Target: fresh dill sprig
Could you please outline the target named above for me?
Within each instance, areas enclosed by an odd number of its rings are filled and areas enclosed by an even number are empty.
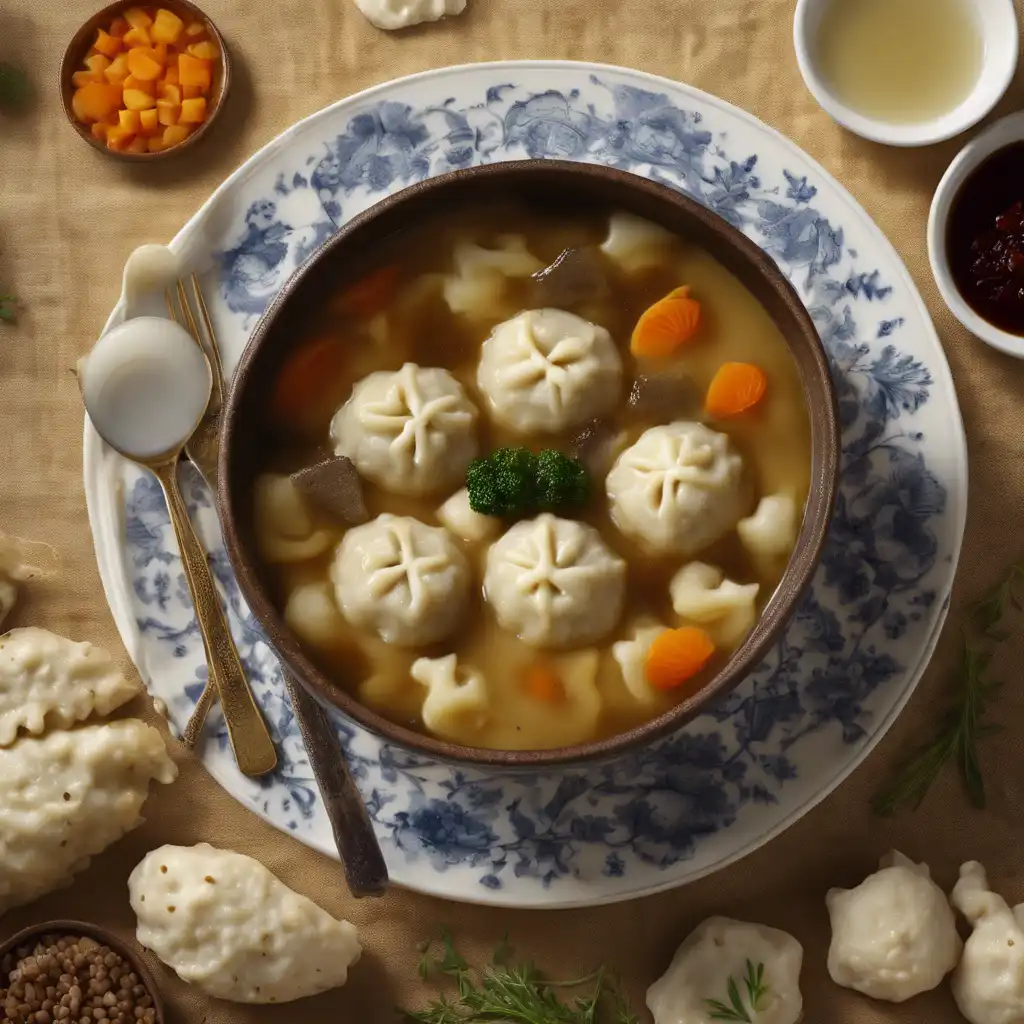
[[[746,973],[742,980],[746,995],[746,1002],[742,997],[736,979],[730,975],[727,984],[728,1003],[712,999],[705,1000],[710,1019],[718,1021],[745,1022],[743,1024],[753,1024],[754,1020],[752,1014],[757,1014],[762,1011],[769,989],[764,980],[764,963],[755,966],[748,958],[746,962]]]
[[[1024,579],[1024,564],[1013,564],[1004,580],[973,606],[963,631],[963,653],[953,681],[955,695],[933,738],[900,766],[893,780],[880,790],[873,800],[873,808],[879,815],[887,816],[904,807],[915,809],[920,805],[934,781],[949,763],[956,764],[972,806],[983,810],[986,805],[985,787],[977,750],[977,742],[1000,727],[981,722],[986,709],[1001,684],[989,677],[988,670],[994,648],[1010,635],[1002,623],[1010,609],[1022,611],[1022,604],[1017,592],[1019,583]]]
[[[403,1011],[406,1019],[424,1024],[481,1024],[485,1022],[506,1021],[524,1024],[639,1024],[619,990],[602,969],[586,977],[568,982],[549,982],[530,961],[514,965],[509,962],[511,951],[506,937],[488,966],[475,971],[456,950],[449,931],[442,930],[439,954],[427,947],[418,972],[425,979],[451,978],[455,983],[458,997],[442,995],[422,1011]],[[587,988],[589,992],[568,1002],[562,1002],[557,990]]]

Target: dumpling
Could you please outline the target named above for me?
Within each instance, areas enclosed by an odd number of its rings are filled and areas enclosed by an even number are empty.
[[[467,735],[477,732],[486,724],[490,706],[485,680],[477,669],[459,664],[457,655],[451,654],[441,658],[419,658],[411,667],[411,676],[427,689],[421,713],[424,724],[430,732],[444,739],[464,742]]]
[[[899,1003],[935,988],[957,963],[962,947],[951,908],[942,890],[932,881],[927,864],[916,864],[895,850],[881,859],[879,870],[852,890],[831,889],[825,898],[831,919],[832,937],[828,955],[828,971],[834,982],[877,999]]]
[[[345,633],[345,623],[334,599],[331,584],[326,582],[308,582],[295,587],[289,594],[284,609],[285,622],[301,639],[321,650],[330,650],[338,645]]]
[[[48,728],[67,728],[94,715],[105,716],[140,693],[142,688],[137,682],[129,681],[108,652],[87,642],[77,643],[40,628],[21,628],[0,637],[0,747],[11,745],[21,730],[38,735]]]
[[[498,325],[482,345],[477,377],[478,387],[486,398],[492,418],[504,427],[525,435],[556,433],[580,425],[613,409],[621,393],[623,368],[620,355],[608,331],[574,314],[554,309],[528,310]]]
[[[614,629],[622,613],[626,580],[626,563],[607,546],[593,527],[545,513],[534,519],[515,524],[488,550],[483,589],[501,627],[517,635],[526,643],[535,647],[562,648],[586,645],[598,641]]]
[[[545,674],[550,673],[557,679],[562,691],[554,706],[548,698],[533,696],[527,687],[522,689],[526,699],[516,700],[509,720],[505,722],[500,745],[508,749],[548,749],[585,743],[594,739],[605,703],[597,681],[602,656],[594,647],[555,655],[543,655],[542,662]]]
[[[734,647],[750,632],[757,620],[756,598],[760,588],[757,583],[742,585],[725,578],[721,569],[699,562],[692,562],[682,567],[670,582],[670,592],[674,611],[681,617],[706,627],[718,644],[725,647]]]
[[[44,738],[24,737],[0,752],[0,914],[70,882],[72,875],[86,868],[92,858],[141,823],[140,812],[152,780],[167,784],[175,780],[178,771],[169,757],[159,731],[139,721],[130,719],[47,734]]]
[[[368,524],[349,529],[338,548],[331,570],[337,601],[345,618],[354,626],[378,634],[384,641],[403,647],[425,646],[442,640],[456,630],[468,600],[470,581],[468,563],[458,545],[446,529],[429,526],[413,518],[383,514]]]
[[[619,529],[653,554],[693,555],[708,546],[734,527],[743,512],[746,498],[742,458],[734,451],[727,435],[713,431],[699,423],[682,421],[650,428],[617,459],[605,482],[612,517]]]
[[[443,17],[460,14],[466,8],[467,0],[355,0],[357,8],[375,27],[385,30],[396,30],[431,21],[437,21]]]
[[[311,996],[346,984],[349,968],[359,960],[362,951],[355,926],[336,919],[306,897],[294,892],[254,858],[201,843],[192,847],[166,846],[149,852],[130,874],[128,886],[131,905],[138,919],[136,937],[142,946],[151,950],[182,979],[212,997],[242,1003],[281,1003]]]
[[[527,250],[523,236],[506,235],[499,238],[497,249],[486,249],[472,243],[463,243],[456,246],[454,253],[455,273],[444,281],[443,296],[452,312],[477,320],[486,320],[495,316],[495,311],[505,292],[508,279],[526,279],[544,269],[544,264]]]
[[[717,1019],[756,1020],[757,1024],[797,1024],[802,1014],[802,997],[799,986],[803,955],[802,945],[788,933],[767,926],[712,916],[693,931],[678,949],[666,973],[648,989],[646,1001],[656,1024],[709,1024]],[[745,1016],[726,1017],[716,1011],[712,1003],[720,1003],[726,1012],[732,1004],[730,990],[734,985]]]
[[[985,870],[979,862],[968,862],[961,866],[959,879],[951,895],[951,902],[964,916],[973,929],[964,947],[962,957],[952,976],[953,995],[960,1011],[971,1024],[1014,1024],[1024,1019],[1024,903],[1011,909],[1003,898],[990,890]]]
[[[266,473],[257,478],[254,490],[254,529],[257,547],[262,558],[268,563],[294,563],[316,558],[328,550],[334,539],[330,531],[317,527],[304,497],[288,476]]]
[[[360,474],[391,493],[406,495],[424,495],[452,489],[465,475],[466,468],[477,453],[477,411],[460,383],[446,370],[407,363],[399,371],[372,373],[356,384],[348,401],[337,411],[330,428],[336,454],[350,457]]]
[[[621,212],[611,215],[608,235],[600,250],[624,271],[631,274],[663,265],[666,257],[675,242],[675,236],[665,229],[647,220],[629,213]]]
[[[775,559],[789,554],[797,541],[797,504],[791,496],[783,494],[763,496],[753,515],[738,522],[736,528],[741,541],[750,554],[760,559]]]
[[[659,623],[642,621],[634,627],[632,639],[618,641],[612,645],[612,654],[621,671],[623,680],[630,694],[641,704],[649,705],[657,703],[660,695],[658,690],[649,683],[646,673],[646,660],[653,642],[668,628]]]
[[[444,503],[437,512],[438,519],[447,529],[466,543],[476,544],[493,539],[501,530],[501,520],[495,517],[478,513],[471,508],[467,488],[462,488]]]

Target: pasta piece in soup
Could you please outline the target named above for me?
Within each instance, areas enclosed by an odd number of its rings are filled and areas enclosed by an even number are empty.
[[[337,647],[345,635],[345,623],[334,599],[331,585],[326,582],[307,582],[295,587],[289,594],[284,611],[285,622],[301,639],[319,650],[330,650]]]
[[[425,495],[451,489],[464,475],[468,464],[477,454],[477,411],[460,383],[446,370],[407,363],[397,372],[382,371],[370,374],[356,385],[348,402],[337,412],[330,427],[336,454],[351,458],[360,474],[391,493],[406,495]]]
[[[654,705],[664,701],[663,693],[651,685],[647,677],[646,664],[652,644],[668,628],[659,623],[645,620],[637,623],[634,628],[630,639],[618,641],[612,645],[612,654],[621,671],[622,678],[628,691],[637,702],[644,705]]]
[[[491,416],[498,424],[523,435],[549,434],[576,427],[611,410],[621,396],[623,371],[620,355],[608,331],[571,313],[554,309],[529,310],[497,326],[482,345],[477,375],[478,386],[486,399]]]
[[[487,721],[490,705],[485,680],[477,669],[461,664],[454,653],[441,658],[421,658],[414,662],[411,669],[411,677],[427,689],[421,712],[422,720],[428,731],[444,739],[472,744]]]
[[[439,521],[452,533],[468,544],[477,544],[493,539],[501,530],[501,520],[493,516],[477,513],[471,508],[467,488],[458,491],[441,506],[437,513]]]
[[[777,494],[762,497],[753,515],[740,520],[737,525],[737,532],[743,545],[752,556],[759,559],[778,559],[789,555],[796,543],[798,524],[798,511],[796,503],[789,495]]]
[[[621,615],[625,596],[626,563],[608,547],[593,527],[544,513],[537,518],[515,524],[487,552],[484,593],[501,627],[533,647],[564,648],[587,645],[602,639],[616,627]]]
[[[451,311],[474,320],[486,320],[492,317],[506,290],[506,279],[526,279],[544,269],[544,264],[530,253],[523,238],[516,235],[506,235],[498,239],[498,248],[490,249],[471,243],[457,245],[454,252],[455,273],[445,280],[443,290],[444,298]]]
[[[736,526],[746,503],[742,458],[735,452],[727,435],[713,431],[699,423],[682,421],[650,428],[617,459],[605,482],[612,517],[618,528],[652,554],[691,555],[703,550]]]
[[[369,523],[349,530],[339,546],[331,570],[337,601],[345,618],[355,627],[378,635],[387,642],[404,647],[426,646],[448,637],[457,627],[469,597],[470,574],[465,556],[446,529],[429,526],[413,518],[384,514]]]
[[[331,532],[317,526],[306,500],[288,476],[267,473],[257,478],[255,485],[254,508],[254,524],[257,547],[262,558],[269,563],[289,563],[300,562],[315,558],[327,551],[334,539]]]
[[[752,629],[757,619],[756,598],[760,588],[758,583],[742,585],[725,578],[721,570],[701,562],[693,562],[681,567],[669,585],[674,610],[680,617],[707,627],[721,647],[735,647]]]
[[[675,236],[659,225],[630,213],[618,212],[610,216],[608,235],[601,247],[606,256],[628,274],[634,274],[663,266],[675,242]]]

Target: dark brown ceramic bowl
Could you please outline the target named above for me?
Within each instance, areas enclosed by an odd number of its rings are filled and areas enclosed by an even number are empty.
[[[116,935],[96,925],[72,920],[54,920],[26,928],[0,943],[0,960],[20,947],[34,942],[47,935],[89,937],[121,956],[135,974],[152,999],[156,1014],[156,1024],[165,1024],[165,1014],[162,999],[153,976],[135,950]]]
[[[95,149],[111,157],[129,162],[146,163],[174,157],[188,150],[207,134],[222,111],[231,83],[231,57],[224,40],[214,22],[197,6],[189,0],[162,0],[149,4],[136,0],[117,0],[92,15],[80,28],[67,47],[61,64],[59,84],[64,111],[71,125],[81,137]],[[122,12],[134,6],[149,6],[164,7],[182,17],[186,22],[201,21],[206,25],[209,36],[219,46],[221,58],[215,71],[205,121],[184,141],[165,150],[152,153],[131,153],[111,149],[91,134],[90,128],[78,121],[73,112],[72,97],[75,90],[72,80],[73,73],[82,69],[84,60],[96,38],[98,29],[107,27]]]
[[[530,161],[496,164],[458,171],[416,184],[384,200],[351,221],[321,247],[288,282],[257,324],[241,361],[224,414],[220,468],[220,508],[228,552],[244,596],[289,669],[316,696],[386,740],[445,761],[516,768],[563,764],[613,756],[672,732],[742,680],[757,663],[788,620],[817,565],[830,521],[840,450],[834,394],[826,356],[812,320],[792,287],[763,250],[723,220],[681,193],[632,174],[590,164]],[[508,752],[465,747],[430,737],[395,724],[364,705],[317,668],[270,599],[255,555],[250,510],[253,480],[260,469],[266,396],[310,308],[317,308],[322,295],[360,274],[368,249],[428,211],[490,197],[516,196],[560,208],[596,205],[629,211],[661,224],[695,242],[731,271],[754,294],[780,329],[797,365],[810,415],[812,442],[811,486],[797,543],[784,577],[749,636],[722,669],[702,689],[656,719],[624,733],[580,746],[540,751]]]

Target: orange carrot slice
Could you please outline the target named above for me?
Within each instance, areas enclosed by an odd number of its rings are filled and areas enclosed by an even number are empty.
[[[282,420],[290,420],[301,415],[307,405],[314,401],[322,388],[325,379],[330,380],[338,371],[343,357],[343,343],[339,338],[331,336],[319,339],[302,347],[284,363],[276,383],[272,403],[275,416]]]
[[[343,296],[342,304],[346,311],[369,318],[382,311],[391,300],[397,287],[399,276],[399,268],[393,265],[383,267],[373,272],[349,288]]]
[[[748,410],[758,404],[764,396],[767,385],[766,375],[760,367],[750,363],[726,362],[719,368],[708,389],[705,401],[705,409],[710,415],[720,418],[734,417]]]
[[[532,665],[527,672],[525,682],[527,691],[531,697],[542,702],[554,704],[560,702],[564,697],[565,693],[563,685],[557,673],[548,663],[541,661]]]
[[[640,317],[633,331],[631,341],[631,352],[637,356],[651,358],[664,358],[671,355],[679,346],[692,340],[699,328],[701,317],[701,304],[691,297],[689,285],[676,289],[647,309]]]
[[[645,671],[648,682],[656,689],[664,691],[676,689],[699,672],[704,667],[715,651],[715,646],[708,633],[697,627],[686,626],[666,630],[656,638],[649,649],[645,664]]]

